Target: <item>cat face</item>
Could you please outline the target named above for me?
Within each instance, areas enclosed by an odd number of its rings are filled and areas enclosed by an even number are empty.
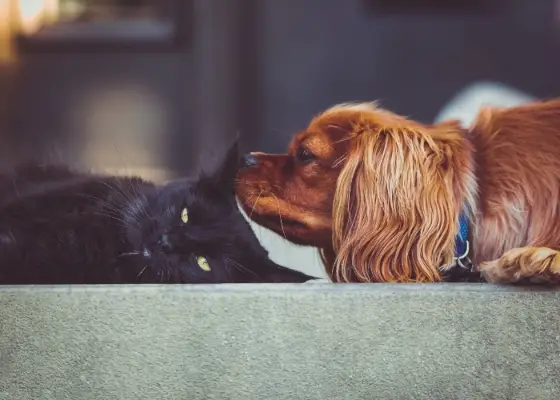
[[[262,247],[237,207],[233,187],[238,164],[237,144],[230,149],[223,164],[211,174],[204,174],[198,179],[181,179],[146,191],[128,206],[125,212],[128,239],[142,260],[139,281],[198,283],[245,282],[303,282],[313,278],[299,272],[279,267],[268,259],[267,253]]]

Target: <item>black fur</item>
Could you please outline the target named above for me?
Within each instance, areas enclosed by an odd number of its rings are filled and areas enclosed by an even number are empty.
[[[0,284],[74,284],[153,283],[304,282],[313,278],[302,273],[282,267],[272,262],[237,207],[233,189],[238,160],[236,143],[219,169],[196,180],[182,179],[158,186],[138,178],[106,176],[77,172],[63,165],[22,165],[0,176]],[[197,262],[197,256],[205,257],[210,265],[211,271],[204,271]],[[181,219],[181,209],[188,208],[189,221],[184,224]]]

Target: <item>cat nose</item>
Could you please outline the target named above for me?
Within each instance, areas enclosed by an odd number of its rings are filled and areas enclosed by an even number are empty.
[[[168,251],[172,249],[172,246],[169,237],[169,235],[165,234],[164,233],[158,241],[158,246],[164,251]]]
[[[255,166],[258,164],[258,160],[256,156],[249,153],[244,155],[241,159],[240,166],[242,168],[247,168]]]

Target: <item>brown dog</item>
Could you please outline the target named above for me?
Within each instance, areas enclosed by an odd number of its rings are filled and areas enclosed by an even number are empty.
[[[250,217],[258,223],[275,231],[293,242],[322,248],[327,269],[332,279],[339,282],[439,282],[445,269],[464,262],[467,255],[490,282],[514,282],[535,276],[555,280],[560,278],[560,129],[560,99],[507,109],[484,109],[470,130],[465,130],[455,121],[427,126],[378,108],[372,104],[344,104],[333,107],[314,118],[305,130],[297,134],[284,155],[252,153],[245,157],[245,167],[238,176],[237,194]],[[467,249],[463,255],[456,252],[462,216],[470,234],[462,239]]]

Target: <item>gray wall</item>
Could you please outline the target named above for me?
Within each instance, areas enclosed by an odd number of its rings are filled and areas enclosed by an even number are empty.
[[[358,1],[320,0],[263,0],[259,62],[261,73],[262,135],[257,138],[257,147],[272,151],[282,151],[294,130],[303,127],[312,115],[336,102],[379,99],[383,106],[429,123],[447,100],[467,84],[481,80],[496,80],[537,96],[554,96],[560,94],[560,60],[558,32],[553,25],[553,0],[507,0],[508,8],[495,17],[470,15],[466,16],[374,16],[366,14]]]
[[[17,115],[17,131],[27,140],[49,146],[55,142],[68,140],[78,134],[73,116],[76,106],[91,92],[131,85],[138,86],[151,93],[163,102],[163,106],[167,111],[167,129],[160,133],[161,140],[169,144],[167,148],[171,152],[172,144],[180,146],[188,150],[192,131],[190,107],[193,75],[192,61],[188,54],[173,53],[149,54],[126,53],[90,54],[63,53],[47,54],[26,55],[22,64],[19,98],[18,102],[20,106]],[[190,157],[181,157],[182,165],[171,165],[172,168],[188,167]]]
[[[320,0],[257,0],[229,2],[194,0],[194,46],[170,52],[57,53],[28,54],[24,57],[19,80],[19,97],[14,99],[17,113],[12,113],[14,132],[34,150],[38,143],[52,144],[55,138],[79,135],[78,129],[70,123],[72,108],[88,89],[126,83],[137,83],[158,96],[166,110],[166,126],[159,134],[164,142],[164,152],[154,163],[178,173],[185,173],[193,167],[201,150],[200,137],[211,138],[210,142],[233,136],[239,130],[245,139],[246,148],[282,152],[295,130],[304,126],[310,116],[330,105],[341,101],[378,99],[388,108],[426,122],[431,121],[447,100],[467,84],[481,80],[498,80],[537,97],[549,97],[560,93],[558,40],[553,22],[553,0],[509,0],[507,8],[494,17],[473,15],[437,16],[430,15],[378,16],[368,15],[360,1]],[[115,119],[121,111],[115,109]]]

